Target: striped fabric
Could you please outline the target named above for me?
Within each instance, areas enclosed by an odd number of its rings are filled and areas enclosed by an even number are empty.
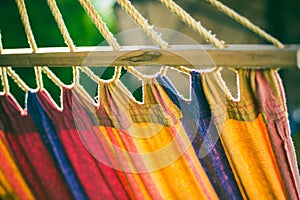
[[[0,111],[1,119],[4,125],[5,131],[5,136],[9,144],[9,148],[13,154],[16,162],[22,172],[23,176],[31,190],[37,199],[67,199],[71,197],[70,192],[61,174],[58,170],[55,162],[53,156],[48,150],[43,140],[43,136],[39,134],[37,130],[38,128],[34,123],[31,116],[27,115],[20,115],[20,111],[15,102],[11,96],[2,96],[1,99]]]
[[[145,78],[143,88],[143,102],[136,102],[131,94],[119,80],[112,82],[99,84],[99,97],[97,105],[82,93],[81,85],[70,89],[62,88],[62,105],[59,109],[46,91],[28,92],[27,109],[23,112],[11,95],[0,96],[0,199],[114,199],[118,200],[137,199],[255,199],[300,199],[299,185],[299,177],[293,144],[290,137],[283,88],[276,70],[238,70],[240,98],[236,100],[232,98],[218,71],[201,74],[197,72],[191,72],[191,100],[184,100],[167,77]]]
[[[300,184],[298,176],[299,176],[297,165],[296,157],[294,149],[289,130],[289,127],[287,117],[287,111],[285,103],[284,94],[282,84],[277,72],[274,70],[261,70],[257,72],[252,71],[253,75],[255,73],[253,82],[252,86],[254,86],[253,90],[258,92],[256,94],[258,101],[260,111],[263,115],[264,121],[266,124],[269,133],[272,146],[276,155],[276,161],[280,171],[281,176],[283,180],[283,184],[287,193],[288,199],[297,199],[299,194]]]
[[[267,127],[263,119],[259,105],[260,99],[256,97],[257,91],[251,88],[255,79],[259,81],[255,76],[261,72],[240,69],[238,71],[240,96],[238,102],[232,98],[221,77],[220,73],[208,73],[203,75],[203,85],[205,93],[215,118],[221,141],[238,185],[242,194],[244,199],[288,199],[292,194],[297,200],[299,197],[299,191],[295,194],[295,190],[290,195],[289,191],[295,188],[285,189],[285,185],[282,179],[287,179],[281,175],[283,173],[276,160],[279,156],[275,146],[271,139],[275,133],[267,130]],[[299,176],[289,180],[295,182]],[[287,161],[286,165],[292,167]],[[273,110],[274,105],[271,105]]]
[[[211,111],[204,95],[200,74],[196,72],[191,72],[191,101],[188,102],[182,99],[177,93],[174,87],[167,77],[158,77],[158,80],[164,88],[176,106],[180,108],[183,115],[182,119],[181,119],[185,129],[191,141],[195,151],[209,178],[220,199],[240,199],[242,198],[230,167],[220,140],[218,140],[218,134],[215,126],[211,118]]]

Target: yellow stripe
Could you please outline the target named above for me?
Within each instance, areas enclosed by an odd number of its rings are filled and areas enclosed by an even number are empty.
[[[1,181],[0,188],[0,197],[2,197],[4,199],[8,197],[13,197],[11,198],[18,200],[16,199],[20,199],[15,192],[7,179],[3,173],[1,169],[0,170],[0,183]]]
[[[246,199],[275,199],[282,200],[286,199],[282,182],[275,159],[274,154],[270,146],[270,142],[268,137],[267,130],[261,115],[253,122],[244,122],[230,119],[225,122],[223,131],[220,137],[224,145],[224,148],[227,152],[230,163],[235,175],[235,178],[242,184],[239,184],[240,189],[245,191]]]
[[[18,183],[20,187],[21,187],[23,191],[22,191],[25,196],[28,200],[33,200],[35,199],[31,191],[27,185],[24,179],[16,165],[13,159],[5,145],[0,136],[0,152],[1,150],[3,154],[5,159],[6,159],[9,164],[9,165],[14,173],[15,178],[18,180]]]
[[[192,148],[188,148],[185,154],[191,158],[191,163],[187,161],[186,157],[184,156],[183,152],[179,153],[182,155],[177,159],[173,160],[171,153],[172,154],[176,154],[181,151],[181,147],[174,140],[174,134],[170,128],[156,124],[140,123],[136,125],[141,127],[141,130],[146,131],[145,126],[149,126],[149,129],[159,130],[154,127],[159,126],[161,131],[149,138],[144,139],[140,138],[133,138],[136,146],[139,152],[150,153],[163,149],[165,150],[158,155],[158,153],[152,160],[144,158],[144,162],[152,166],[156,164],[159,168],[159,161],[171,159],[168,165],[156,171],[150,172],[150,174],[159,189],[163,199],[218,199],[218,198],[207,176],[196,157],[195,153]],[[203,185],[201,186],[190,167],[192,163],[200,175]],[[179,123],[176,127],[179,131],[184,131],[184,130]],[[188,137],[184,140],[189,142]],[[179,139],[182,139],[182,133]],[[205,184],[205,190],[203,187]]]

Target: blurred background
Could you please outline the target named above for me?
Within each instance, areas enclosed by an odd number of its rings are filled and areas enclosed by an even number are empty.
[[[300,44],[300,0],[255,0],[249,1],[227,0],[221,0],[227,5],[257,24],[286,44]],[[217,37],[223,40],[228,44],[241,44],[245,43],[256,44],[263,44],[266,42],[213,7],[206,0],[177,0],[175,1],[195,18],[201,21],[203,25],[217,34]],[[76,46],[95,46],[103,42],[103,38],[93,24],[77,0],[56,0],[62,14],[71,36]],[[44,47],[65,46],[65,44],[47,4],[46,0],[25,0],[30,21],[32,28],[38,47]],[[19,15],[16,4],[14,0],[0,0],[0,27],[2,38],[3,48],[27,48],[29,47],[24,30]],[[148,21],[158,27],[171,29],[184,33],[198,42],[203,44],[207,43],[186,25],[179,20],[156,0],[137,0],[132,2]],[[282,78],[286,93],[290,124],[292,132],[292,136],[298,153],[298,160],[300,160],[300,70],[295,69],[283,69],[279,71]],[[115,34],[138,27],[130,18],[113,0],[92,0],[92,2],[108,25],[111,31]],[[36,88],[36,83],[33,69],[20,69],[14,68],[17,72],[30,87]],[[72,72],[70,68],[54,68],[53,71],[64,83],[68,84],[72,83]],[[46,76],[43,76],[45,87],[49,92],[55,101],[59,102],[59,88],[52,83]],[[17,87],[10,79],[11,91],[20,103],[24,107],[25,97],[24,92]],[[102,76],[103,79],[109,79],[113,74],[113,69],[107,69]],[[132,91],[137,99],[141,98],[141,90]],[[131,84],[141,84],[137,81]],[[127,73],[124,69],[122,74]],[[2,92],[2,84],[0,89]]]

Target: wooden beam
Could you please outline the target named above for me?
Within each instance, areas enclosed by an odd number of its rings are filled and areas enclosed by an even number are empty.
[[[271,45],[229,45],[224,49],[217,49],[210,45],[173,45],[166,49],[160,49],[154,46],[124,46],[121,51],[113,51],[112,48],[103,46],[93,47],[77,47],[75,52],[69,52],[68,48],[61,47],[47,48],[39,48],[38,53],[31,53],[31,49],[4,49],[0,57],[0,66],[26,67],[39,66],[59,67],[68,66],[95,66],[99,67],[114,66],[134,66],[149,65],[184,66],[194,68],[221,66],[242,67],[280,67],[280,68],[300,66],[300,56],[298,51],[300,45],[287,45],[285,49],[279,49]]]

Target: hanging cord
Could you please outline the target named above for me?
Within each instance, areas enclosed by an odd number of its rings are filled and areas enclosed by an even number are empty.
[[[112,50],[118,51],[122,48],[121,47],[114,36],[109,29],[106,24],[102,19],[98,12],[90,2],[89,0],[79,0],[80,3],[101,34],[112,48],[114,49]],[[119,76],[121,70],[121,66],[116,66],[115,69],[115,73],[113,78],[112,81],[117,80]],[[95,74],[90,70],[85,72],[88,74],[89,74],[93,73],[95,76]],[[89,68],[81,68],[84,72]],[[98,80],[102,81],[101,79]]]
[[[88,75],[91,79],[97,83],[99,83],[103,82],[93,71],[86,66],[84,66],[80,67],[81,70]]]
[[[56,21],[60,31],[63,37],[65,42],[69,48],[71,52],[74,52],[75,48],[75,46],[72,39],[71,38],[69,33],[64,22],[61,14],[59,10],[55,0],[47,0],[48,4],[53,15]]]
[[[121,47],[113,35],[109,30],[105,23],[103,21],[101,17],[96,10],[92,5],[89,0],[79,0],[82,6],[90,17],[98,29],[99,31],[108,42],[111,47],[115,50],[120,50]],[[132,6],[130,2],[126,0],[124,1],[120,1],[118,0],[118,2],[122,8],[126,11],[147,34],[152,40],[162,48],[167,48],[167,43],[161,39],[161,38],[158,33],[156,33],[153,29],[137,10]],[[115,75],[113,80],[116,80],[120,75],[121,71],[121,67],[117,66],[119,67],[116,67]],[[87,75],[91,75],[92,71],[87,68],[81,68]],[[134,74],[140,74],[138,71],[132,68],[133,69],[129,71],[133,73]]]
[[[69,48],[71,53],[75,51],[75,46],[67,28],[65,24],[61,14],[55,0],[47,0],[47,2],[49,6],[53,16],[57,23],[59,29],[63,37],[65,42]],[[61,85],[58,86],[66,86],[61,81],[49,68],[45,66],[45,67],[42,68],[45,73],[54,80]],[[77,73],[78,71],[76,66],[72,66],[73,70],[73,80],[74,84],[77,84],[79,79],[79,74]]]
[[[48,77],[59,87],[61,88],[65,87],[65,84],[51,71],[48,67],[44,66],[41,68],[42,70],[47,76]]]
[[[61,14],[55,0],[47,0],[48,4],[53,15],[57,23],[59,29],[63,37],[65,42],[69,48],[71,53],[75,51],[75,46],[67,28],[65,24]],[[66,86],[47,66],[43,66],[45,67],[42,67],[43,72],[52,80],[54,80],[54,83],[58,85],[60,87],[66,87]],[[73,77],[74,85],[77,85],[79,82],[79,73],[78,68],[81,68],[77,66],[72,66],[73,70]],[[82,94],[81,91],[80,89],[80,94]]]
[[[110,31],[105,23],[102,19],[101,17],[93,6],[90,2],[89,0],[79,0],[80,3],[87,13],[102,35],[107,41],[110,46],[115,50],[120,50],[121,48],[116,39]]]
[[[42,71],[41,67],[35,67],[35,73],[37,80],[38,87],[40,91],[42,91],[44,87],[43,86]]]
[[[37,46],[33,35],[32,30],[30,26],[29,19],[27,13],[27,11],[25,5],[24,0],[16,0],[16,1],[21,18],[25,31],[30,46],[34,54],[37,50]]]
[[[120,78],[121,74],[122,67],[118,66],[117,66],[115,70],[115,72],[113,80],[114,81],[118,80]]]
[[[124,9],[128,15],[141,27],[152,40],[153,41],[161,48],[164,49],[168,47],[168,43],[164,41],[161,37],[153,28],[153,26],[148,23],[148,22],[140,13],[131,3],[129,0],[117,0],[118,4],[122,7],[123,11]]]
[[[4,93],[6,95],[10,94],[9,93],[9,85],[7,77],[6,68],[7,67],[1,67],[1,79],[3,87]],[[3,51],[2,38],[1,31],[0,33],[0,53],[1,55]]]
[[[73,79],[74,85],[78,85],[79,83],[79,72],[78,68],[80,67],[73,66]]]
[[[5,95],[8,95],[10,92],[9,88],[9,84],[7,74],[9,74],[16,83],[24,92],[28,92],[30,89],[16,73],[10,68],[12,67],[1,67],[1,74],[3,87]],[[3,50],[2,40],[2,36],[0,32],[0,54],[2,54]]]
[[[144,82],[147,80],[147,77],[146,77],[141,73],[134,68],[135,67],[129,66],[124,67],[125,69],[138,78]]]
[[[2,83],[5,96],[6,95],[10,94],[9,93],[9,84],[8,82],[6,69],[5,67],[1,67],[1,73]]]
[[[269,34],[267,33],[259,27],[251,22],[250,20],[245,17],[242,16],[236,12],[232,9],[228,7],[222,3],[216,0],[206,0],[212,5],[225,14],[244,26],[258,35],[263,38],[272,43],[279,48],[284,48],[284,45],[278,40]]]
[[[172,0],[160,0],[162,4],[164,4],[167,8],[171,10],[171,12],[178,16],[179,18],[193,29],[199,33],[205,39],[216,47],[221,49],[225,47],[225,42],[220,40],[215,37],[215,35],[211,34],[211,31],[209,31],[203,26],[202,26],[200,21],[197,22],[193,17],[191,17],[189,13],[188,13],[178,5]]]
[[[169,67],[170,66],[164,66],[166,67],[162,67],[160,72],[159,75],[162,76],[166,76],[166,73]]]
[[[22,80],[19,76],[11,67],[7,67],[6,70],[7,70],[7,74],[11,77],[18,86],[25,92],[31,91],[30,87]]]
[[[95,24],[99,31],[108,42],[112,46],[114,50],[119,50],[120,48],[119,44],[116,41],[114,37],[109,30],[106,25],[93,7],[89,1],[82,1],[80,2],[92,20]],[[48,4],[53,15],[58,25],[60,31],[65,41],[71,52],[75,50],[75,46],[72,40],[65,24],[62,17],[55,0],[48,0]],[[87,67],[73,66],[73,72],[74,86],[76,86],[78,92],[83,96],[88,97],[86,92],[79,83],[79,68],[91,78],[91,79],[99,84],[103,81],[96,75]],[[44,72],[50,77],[58,83],[62,83],[49,68],[43,67]],[[113,79],[114,80],[118,79],[120,75],[121,71],[121,67],[117,66],[115,71],[115,75]]]
[[[28,41],[33,53],[36,53],[37,49],[37,47],[32,30],[30,25],[28,16],[24,0],[16,0],[16,1],[21,18],[25,31]],[[36,76],[37,76],[37,84],[39,89],[42,90],[43,88],[42,76],[41,71],[41,67],[37,67],[35,66],[34,68]]]
[[[151,40],[155,42],[161,49],[165,49],[168,47],[168,43],[162,39],[160,33],[158,33],[153,29],[153,25],[150,25],[148,22],[140,13],[131,3],[129,0],[117,0],[117,2],[128,15],[141,27]],[[165,72],[167,69],[166,65],[165,67],[164,65],[161,70],[161,72]],[[137,71],[136,75],[138,72],[136,69],[132,68],[131,67],[131,71]]]
[[[114,36],[110,31],[105,23],[102,19],[101,17],[89,0],[79,0],[80,3],[87,13],[102,35],[107,41],[110,46],[112,46],[113,49],[118,51],[119,49],[120,51],[121,47]],[[94,80],[99,80],[101,81],[89,68],[85,67],[81,67],[82,71],[86,73],[88,75]],[[116,80],[120,75],[121,71],[121,67],[119,66],[117,66],[115,72],[115,74],[113,80]]]

